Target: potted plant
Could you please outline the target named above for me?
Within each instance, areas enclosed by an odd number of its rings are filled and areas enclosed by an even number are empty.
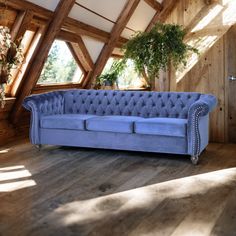
[[[4,98],[5,100],[5,85],[10,82],[11,74],[11,70],[14,68],[18,68],[18,67],[23,61],[23,55],[22,48],[19,42],[15,43],[14,43],[11,38],[10,31],[8,27],[0,26],[0,101],[1,107],[4,107],[5,103]]]
[[[150,32],[139,32],[124,45],[124,60],[131,59],[134,63],[136,71],[140,74],[145,74],[148,80],[147,81],[150,85],[152,80],[159,77],[160,70],[167,70],[168,65],[172,64],[176,69],[181,65],[186,65],[186,59],[189,52],[197,53],[197,49],[191,46],[184,43],[185,32],[180,25],[170,24],[157,23],[151,30]]]
[[[103,73],[98,77],[97,78],[96,84],[99,86],[107,86],[114,87],[115,83],[117,82],[118,76],[122,73],[125,66],[125,61],[123,60],[117,60],[113,62],[109,70],[108,70]]]

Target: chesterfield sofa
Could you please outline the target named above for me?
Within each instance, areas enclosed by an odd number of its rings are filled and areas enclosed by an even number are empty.
[[[201,153],[205,149],[208,144],[209,114],[217,104],[216,97],[212,95],[188,92],[153,92],[102,90],[68,90],[51,92],[43,94],[29,96],[24,100],[23,105],[26,109],[31,111],[30,141],[39,147],[44,144],[51,145],[75,146],[82,147],[127,150],[166,153],[190,155],[193,164],[197,164]]]

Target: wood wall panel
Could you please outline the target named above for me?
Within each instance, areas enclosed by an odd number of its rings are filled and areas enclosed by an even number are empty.
[[[8,117],[9,119],[9,114],[13,105],[15,101],[14,97],[10,99],[7,99],[6,104],[4,108],[0,108],[0,146],[1,146],[9,142],[17,139],[28,137],[29,129],[29,113],[27,112],[23,113],[18,125],[16,126],[14,126],[9,122]]]
[[[226,115],[225,119],[227,127],[226,128],[228,131],[228,141],[231,142],[236,142],[236,80],[229,80],[230,75],[231,76],[236,77],[236,25],[234,25],[226,35],[225,38],[225,51],[226,61],[225,76],[226,88],[225,86],[226,92],[226,99],[228,99],[228,110],[226,110]]]
[[[210,117],[210,133],[211,141],[220,142],[225,142],[225,109],[224,76],[224,42],[223,37],[212,47],[205,57],[202,58],[189,72],[182,80],[177,83],[176,91],[188,91],[214,94],[218,99],[218,105]]]
[[[190,70],[175,86],[171,86],[172,90],[181,91],[189,91],[206,93],[210,93],[215,95],[218,99],[218,105],[210,117],[210,140],[216,142],[223,142],[227,141],[227,119],[224,117],[227,117],[227,93],[225,83],[225,46],[226,42],[224,37],[222,37],[215,42],[215,43],[199,60]],[[184,0],[179,2],[176,8],[169,17],[166,22],[169,23],[176,23],[182,25],[187,29],[191,22],[195,22],[197,18],[200,22],[199,16],[201,16],[201,12],[204,12],[207,7],[206,1],[202,0]],[[174,81],[178,81],[178,78],[175,73],[171,73],[171,84]]]

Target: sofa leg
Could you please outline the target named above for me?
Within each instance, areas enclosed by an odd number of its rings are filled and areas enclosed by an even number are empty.
[[[192,164],[197,165],[199,161],[199,156],[197,155],[193,156],[191,156],[191,160]]]
[[[40,145],[35,145],[36,149],[38,149],[40,151],[42,148],[42,144],[38,144]]]

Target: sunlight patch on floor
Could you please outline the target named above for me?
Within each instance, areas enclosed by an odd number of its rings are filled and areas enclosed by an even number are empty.
[[[31,187],[36,185],[36,182],[33,180],[25,180],[21,181],[17,181],[9,183],[6,183],[0,184],[0,192],[10,192],[25,188]]]
[[[0,168],[0,192],[8,192],[18,190],[24,188],[31,187],[36,185],[36,183],[33,179],[27,179],[32,176],[30,172],[26,169],[24,165],[19,165],[17,166],[12,166],[4,167]]]
[[[127,212],[137,211],[141,210],[141,212],[152,209],[154,206],[154,209],[166,199],[179,200],[192,197],[204,196],[218,188],[234,184],[236,185],[236,168],[232,168],[211,172],[164,182],[130,190],[92,199],[72,202],[61,206],[52,212],[47,220],[53,222],[57,225],[62,225],[67,226],[76,224],[80,224],[94,223],[99,221],[102,219],[121,215]],[[200,229],[202,225],[205,233],[210,231],[214,225],[208,222],[206,227],[200,215],[199,216],[192,215],[193,220],[192,224],[188,223],[192,228],[196,223]],[[222,206],[216,206],[214,211],[222,211]],[[209,220],[215,222],[214,213],[211,217],[209,212]],[[181,226],[183,230],[187,227],[185,223]],[[187,221],[191,220],[191,216]]]
[[[5,150],[0,150],[0,154],[5,154],[9,152],[11,150],[9,149],[3,149]]]
[[[17,179],[22,178],[29,177],[31,176],[30,172],[27,170],[20,170],[14,171],[2,172],[0,169],[0,181],[3,181]]]

